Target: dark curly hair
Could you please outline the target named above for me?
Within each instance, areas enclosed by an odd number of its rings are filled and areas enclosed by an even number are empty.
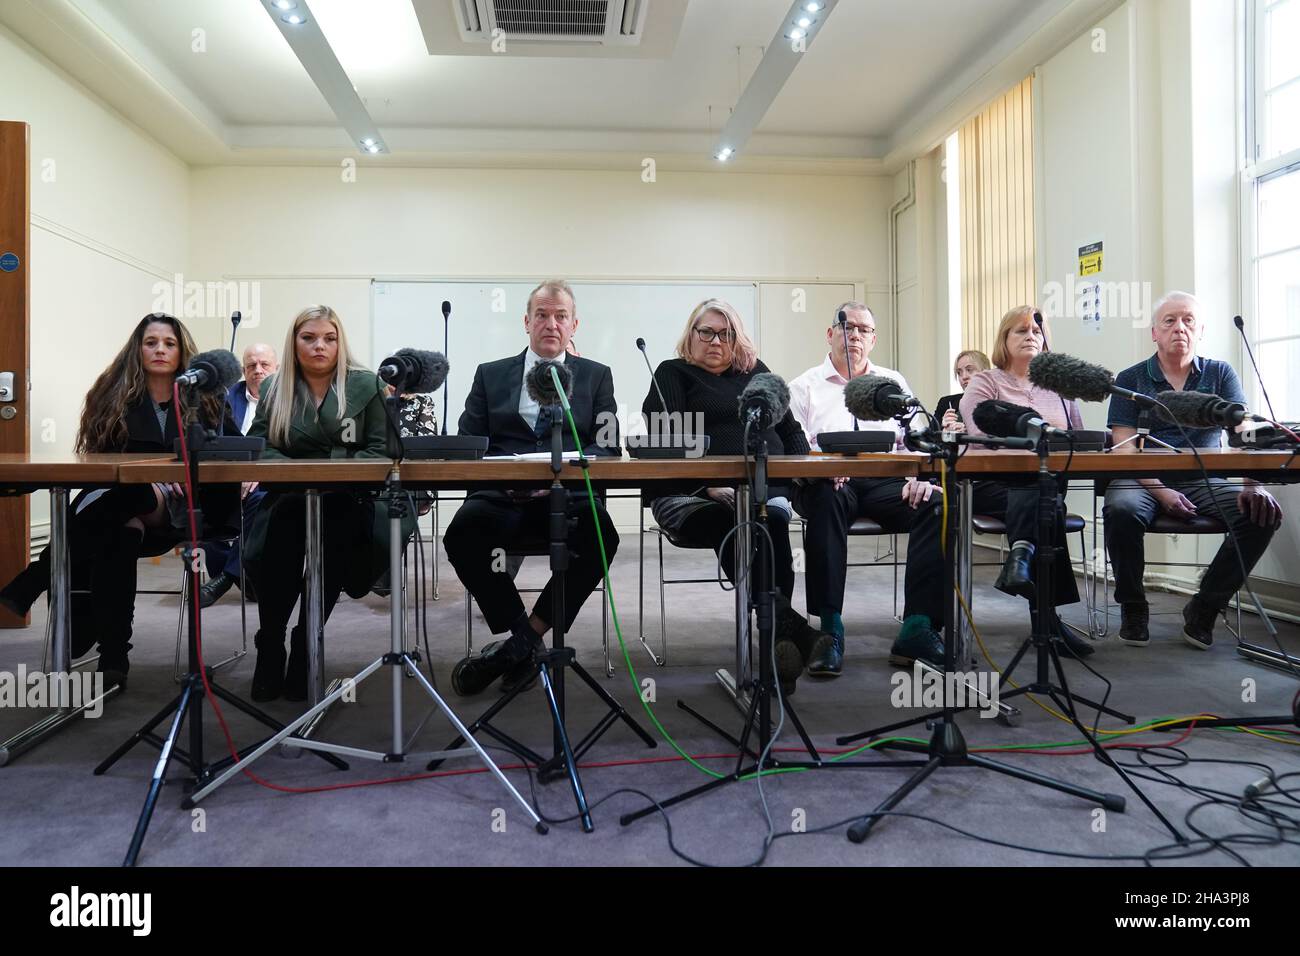
[[[148,378],[141,357],[142,345],[146,331],[151,324],[164,324],[171,327],[179,344],[179,368],[186,368],[197,350],[190,333],[177,318],[163,313],[150,313],[140,320],[127,342],[104,371],[98,377],[85,396],[75,448],[75,452],[117,452],[124,449],[129,438],[125,418],[127,409],[147,392]],[[220,423],[224,413],[224,393],[204,393],[199,403],[202,421],[210,427]],[[183,412],[182,427],[195,421],[196,409],[188,406]]]

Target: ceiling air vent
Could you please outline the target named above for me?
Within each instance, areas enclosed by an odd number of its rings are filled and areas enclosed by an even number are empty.
[[[577,43],[616,45],[638,44],[641,39],[649,0],[452,0],[462,39],[489,43],[494,37],[503,36],[510,41]]]

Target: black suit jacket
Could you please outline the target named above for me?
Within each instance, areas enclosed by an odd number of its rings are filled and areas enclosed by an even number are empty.
[[[514,356],[479,365],[458,426],[459,434],[489,437],[488,455],[520,454],[550,451],[549,435],[540,440],[519,413],[526,350]],[[573,388],[570,403],[584,453],[589,456],[621,454],[612,372],[608,366],[569,354],[564,362],[573,372]],[[565,451],[575,451],[572,432],[566,424],[563,430]]]

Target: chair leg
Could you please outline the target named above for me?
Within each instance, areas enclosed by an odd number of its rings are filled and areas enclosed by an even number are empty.
[[[465,597],[465,617],[466,623],[465,642],[466,656],[470,656],[472,652],[472,597],[467,589]]]
[[[663,535],[658,533],[659,589],[660,609],[661,651],[659,665],[663,666],[666,662],[666,598],[664,580]]]
[[[179,607],[176,637],[174,664],[174,682],[179,684],[185,676],[182,666],[182,644],[184,640],[185,626],[185,618],[187,607],[185,580],[186,569],[182,565],[181,589],[179,593]]]
[[[440,517],[439,513],[440,499],[435,496],[433,500],[432,513],[432,541],[433,545],[432,576],[432,600],[436,601],[440,600],[439,583],[439,558],[440,546],[439,539]]]
[[[899,612],[898,601],[899,567],[899,560],[897,544],[898,535],[895,533],[891,535],[891,550],[893,558],[892,564],[893,578],[893,616],[896,622],[902,624],[902,617]]]

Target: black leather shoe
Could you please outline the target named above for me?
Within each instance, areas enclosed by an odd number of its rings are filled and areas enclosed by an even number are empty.
[[[1213,642],[1213,631],[1218,612],[1200,601],[1198,597],[1194,596],[1183,609],[1184,624],[1183,638],[1188,644],[1200,650],[1209,650]]]
[[[237,577],[223,572],[210,580],[200,588],[200,606],[205,609],[211,606],[229,591],[237,582]]]
[[[531,662],[533,650],[521,639],[513,637],[507,640],[488,646],[482,653],[464,658],[455,665],[451,675],[452,688],[461,696],[474,696],[521,663]]]
[[[844,636],[823,633],[814,646],[807,667],[809,676],[830,678],[837,677],[841,674],[843,662]]]
[[[898,636],[891,647],[888,661],[892,666],[912,668],[918,658],[940,671],[945,669],[946,650],[942,634],[934,629],[929,618],[925,615],[915,614],[907,617]]]
[[[1095,649],[1090,642],[1079,637],[1057,617],[1054,614],[1053,634],[1064,653],[1079,660],[1094,653]]]
[[[280,698],[284,687],[286,659],[282,632],[278,639],[266,638],[260,631],[255,639],[257,650],[256,663],[250,695],[252,700],[259,702],[271,701]]]
[[[48,562],[38,559],[30,564],[0,591],[0,606],[19,617],[25,617],[32,606],[42,593],[49,588],[49,577]]]
[[[125,653],[105,652],[101,650],[100,658],[97,664],[97,671],[103,675],[103,690],[107,691],[115,687],[119,687],[121,692],[126,691],[129,662]]]
[[[1143,601],[1142,603],[1128,603],[1121,605],[1121,621],[1118,637],[1120,641],[1131,646],[1145,647],[1150,645],[1149,622],[1149,606]]]
[[[1032,601],[1035,597],[1034,588],[1033,565],[1035,546],[1028,541],[1016,541],[1012,548],[995,583],[997,589],[1008,594],[1025,598]]]
[[[538,678],[538,669],[535,661],[531,656],[515,665],[501,678],[499,689],[504,694],[510,694],[518,687],[523,691],[529,690]]]
[[[305,629],[295,626],[291,632],[290,645],[290,652],[284,675],[282,696],[286,701],[299,702],[307,700],[308,676],[308,660],[306,650]]]

